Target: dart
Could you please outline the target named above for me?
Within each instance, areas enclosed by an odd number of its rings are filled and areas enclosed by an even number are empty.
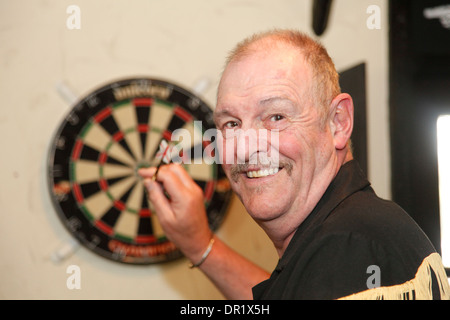
[[[160,161],[158,165],[155,173],[152,178],[153,181],[155,181],[160,167],[164,164],[168,164],[170,163],[172,158],[171,157],[174,146],[170,146],[167,142],[167,141],[163,139],[159,145],[159,149],[155,157],[155,159]]]

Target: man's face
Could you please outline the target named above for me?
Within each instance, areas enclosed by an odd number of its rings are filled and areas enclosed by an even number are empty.
[[[299,212],[309,213],[323,194],[331,179],[329,171],[323,169],[335,160],[333,138],[328,125],[323,129],[319,115],[309,96],[312,73],[300,53],[288,48],[255,53],[229,64],[224,73],[219,87],[215,118],[217,127],[223,134],[224,138],[219,140],[218,146],[222,157],[223,168],[230,179],[233,189],[240,198],[250,215],[257,221],[262,223],[276,219],[283,224],[295,222],[298,226]],[[261,159],[277,159],[279,163],[269,164]],[[232,135],[233,129],[237,133],[256,132],[256,134]],[[268,139],[261,139],[265,134],[257,134],[266,131]]]

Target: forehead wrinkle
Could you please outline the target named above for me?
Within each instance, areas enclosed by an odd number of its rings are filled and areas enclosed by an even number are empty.
[[[286,97],[282,96],[273,96],[275,97],[271,97],[263,99],[258,103],[260,107],[266,107],[266,106],[275,104],[280,105],[287,105],[292,107],[294,106],[294,102],[290,99]]]

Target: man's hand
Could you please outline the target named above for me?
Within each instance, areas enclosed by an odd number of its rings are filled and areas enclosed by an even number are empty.
[[[179,164],[171,164],[160,167],[155,182],[152,178],[157,168],[141,169],[138,173],[144,178],[144,182],[149,194],[149,199],[153,204],[161,225],[167,236],[193,264],[199,263],[213,235],[209,227],[205,208],[203,191]],[[252,287],[261,281],[265,280],[270,276],[267,272],[246,259],[230,248],[216,237],[211,251],[206,260],[199,267],[228,299],[252,299]]]
[[[139,173],[144,179],[144,183],[148,191],[148,196],[153,205],[161,225],[164,230],[166,235],[181,251],[194,264],[200,261],[203,254],[207,247],[212,236],[212,232],[209,228],[204,202],[204,197],[202,189],[196,184],[180,164],[173,164],[163,165],[159,170],[155,181],[151,180],[157,168],[140,169]]]

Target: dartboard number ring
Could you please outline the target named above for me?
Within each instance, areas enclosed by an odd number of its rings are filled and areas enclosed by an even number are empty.
[[[147,198],[143,182],[137,172],[140,168],[157,165],[155,157],[162,138],[169,142],[175,129],[186,129],[192,139],[183,142],[191,161],[184,161],[183,166],[204,192],[204,201],[211,230],[216,230],[222,222],[230,199],[231,193],[228,181],[220,165],[206,163],[198,158],[212,141],[203,141],[203,132],[214,127],[211,108],[199,97],[175,84],[158,79],[138,78],[117,81],[101,87],[79,101],[63,120],[52,141],[48,161],[48,171],[49,193],[56,211],[69,232],[75,236],[85,247],[102,256],[114,261],[132,264],[148,264],[168,261],[181,257],[181,252],[167,239]]]

